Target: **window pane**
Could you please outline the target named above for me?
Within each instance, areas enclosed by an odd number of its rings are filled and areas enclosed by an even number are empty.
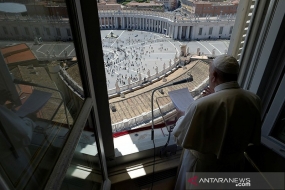
[[[11,1],[1,1],[0,5],[7,7],[6,12],[0,12],[0,108],[0,173],[11,189],[42,189],[46,183],[52,170],[73,127],[73,125],[84,102],[84,92],[82,86],[81,78],[78,67],[74,45],[65,3],[62,1],[51,2],[47,1],[12,1],[18,3],[11,3]],[[66,30],[70,32],[64,32]]]
[[[202,35],[202,28],[199,28],[199,35]]]
[[[214,57],[227,52],[230,34],[229,36],[230,25],[234,25],[235,20],[235,15],[228,15],[236,12],[221,12],[221,10],[215,10],[211,7],[205,16],[194,14],[185,11],[180,9],[173,11],[176,7],[175,6],[169,11],[144,10],[143,6],[136,2],[136,7],[132,6],[132,2],[117,2],[127,6],[127,8],[119,11],[116,11],[121,8],[114,8],[114,11],[107,11],[108,6],[110,9],[111,4],[107,4],[98,3],[98,10],[104,56],[106,80],[108,89],[110,112],[113,133],[149,126],[151,119],[151,93],[153,89],[164,84],[170,84],[172,81],[187,78],[187,71],[193,73],[195,82],[176,86],[169,87],[164,89],[164,94],[157,92],[154,96],[154,101],[155,119],[159,120],[163,123],[160,112],[155,101],[158,97],[167,96],[169,91],[181,88],[187,88],[191,91],[196,88],[202,89],[207,82],[208,72],[208,64],[202,60],[196,66],[191,69],[192,65],[190,62],[190,56],[200,56],[196,59]],[[166,109],[168,114],[173,113],[174,109],[168,96],[159,103],[164,114]],[[197,12],[199,4],[203,4],[203,2],[181,1]],[[183,71],[178,71],[178,65],[181,67],[185,66]],[[227,34],[223,34],[223,29],[227,30]],[[200,5],[200,12],[204,10]],[[208,17],[211,13],[215,17]],[[213,2],[205,2],[207,5]],[[184,45],[185,49],[180,48]]]
[[[30,35],[28,27],[24,27],[26,35]]]
[[[233,26],[231,26],[230,29],[229,34],[231,34],[233,29]]]
[[[84,129],[82,133],[78,144],[75,150],[75,152],[69,167],[67,171],[66,176],[62,184],[61,188],[62,190],[69,189],[88,189],[97,190],[101,189],[101,185],[103,181],[100,160],[98,153],[97,144],[94,134],[94,130],[91,122],[87,122]]]
[[[219,32],[219,34],[222,34],[223,32],[223,27],[220,27]]]
[[[212,35],[213,27],[210,27],[209,30],[209,35]]]
[[[6,35],[8,34],[7,28],[4,26],[3,25],[3,30]]]
[[[283,104],[283,107],[279,114],[279,116],[277,120],[276,119],[276,123],[271,134],[274,137],[285,144],[285,107]]]

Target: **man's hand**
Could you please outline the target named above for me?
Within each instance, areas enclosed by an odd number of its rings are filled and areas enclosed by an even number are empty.
[[[184,111],[177,110],[176,116],[177,120],[186,113],[182,112]]]
[[[208,85],[208,87],[204,89],[202,93],[202,97],[206,96],[215,92],[213,91],[215,90],[211,89]]]

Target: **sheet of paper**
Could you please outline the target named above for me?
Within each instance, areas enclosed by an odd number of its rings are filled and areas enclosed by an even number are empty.
[[[168,92],[169,95],[172,101],[176,108],[177,109],[183,112],[185,112],[190,105],[194,100],[187,87],[182,89],[176,90]]]
[[[37,90],[34,90],[33,92],[26,101],[19,109],[16,113],[17,115],[21,117],[25,117],[27,115],[31,113],[34,113],[40,110],[47,102],[50,98],[52,94],[50,93]]]

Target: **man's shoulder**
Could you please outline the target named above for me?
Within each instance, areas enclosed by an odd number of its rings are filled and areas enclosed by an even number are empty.
[[[253,101],[260,102],[260,98],[255,94],[254,93],[247,90],[245,90],[241,88],[237,88],[235,89],[231,89],[219,91],[204,97],[199,99],[196,102],[195,100],[197,107],[198,105],[209,104],[213,104],[220,103],[229,99],[234,99],[239,96],[239,100],[242,96],[243,97],[246,99],[248,98],[252,100]]]

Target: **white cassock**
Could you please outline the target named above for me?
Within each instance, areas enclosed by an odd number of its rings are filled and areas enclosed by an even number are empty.
[[[244,158],[243,153],[249,143],[260,144],[261,132],[260,99],[254,94],[240,88],[237,82],[228,82],[216,86],[215,93],[199,99],[193,102],[189,107],[185,115],[179,118],[173,131],[174,136],[178,145],[184,148],[181,158],[181,163],[176,184],[175,189],[185,190],[186,182],[186,172],[220,172],[241,171]]]
[[[8,109],[4,106],[0,105],[0,118],[1,126],[0,133],[0,165],[3,170],[1,171],[1,175],[6,175],[9,179],[12,184],[16,186],[17,182],[23,178],[28,178],[33,175],[30,169],[32,165],[31,164],[31,160],[32,156],[30,154],[28,147],[32,141],[33,130],[36,125],[33,121],[28,118],[21,118],[12,111]],[[12,145],[15,148],[14,153],[11,149]],[[36,180],[32,176],[31,180]],[[26,173],[27,175],[22,175]],[[9,143],[8,138],[10,141]]]

